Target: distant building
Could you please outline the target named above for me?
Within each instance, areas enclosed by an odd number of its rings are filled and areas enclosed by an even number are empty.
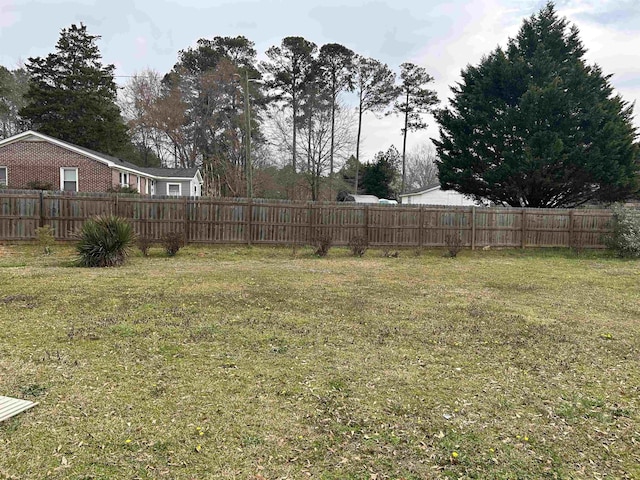
[[[376,204],[393,205],[398,204],[396,200],[380,198],[374,195],[362,195],[352,194],[345,192],[341,192],[338,196],[338,202],[350,202],[368,204]]]
[[[478,204],[472,198],[462,194],[453,190],[442,190],[439,183],[434,183],[423,188],[401,194],[399,196],[401,204],[406,205],[440,205],[463,206],[472,206]]]
[[[76,192],[105,192],[117,187],[128,187],[136,189],[140,194],[182,196],[201,196],[203,179],[199,169],[146,168],[135,165],[119,158],[104,154],[33,131],[27,131],[0,141],[0,185],[13,189],[27,189],[36,184],[49,189]]]

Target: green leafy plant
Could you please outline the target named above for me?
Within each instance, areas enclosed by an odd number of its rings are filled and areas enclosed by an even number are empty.
[[[620,257],[640,257],[640,210],[625,207],[618,204],[613,207],[612,232],[605,237],[605,245]]]
[[[51,253],[51,247],[55,243],[54,230],[50,225],[46,225],[38,228],[35,231],[37,238],[38,244],[43,248],[43,254],[48,255]]]
[[[167,255],[171,257],[176,255],[180,248],[184,246],[185,242],[183,232],[167,232],[162,238],[162,242],[165,248]]]
[[[110,215],[108,216],[97,216],[86,221],[76,235],[78,241],[76,248],[79,255],[77,262],[78,266],[91,267],[109,267],[122,265],[125,261],[135,240],[135,233],[130,223],[125,218]]]

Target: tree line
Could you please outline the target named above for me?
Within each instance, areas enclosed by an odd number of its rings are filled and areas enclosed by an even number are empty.
[[[398,77],[385,63],[360,55],[337,42],[319,46],[300,36],[287,37],[266,51],[266,61],[258,62],[254,43],[243,36],[200,39],[195,46],[180,51],[171,72],[141,71],[129,79],[118,96],[113,65],[103,65],[96,42],[99,37],[88,33],[84,25],[63,29],[55,51],[44,58],[30,58],[24,68],[10,71],[0,66],[0,135],[5,137],[29,128],[146,166],[201,167],[206,180],[205,194],[243,197],[254,190],[257,196],[297,199],[333,200],[340,190],[392,198],[410,188],[424,187],[438,180],[442,187],[470,195],[483,204],[538,207],[571,207],[594,201],[606,203],[638,194],[639,151],[632,107],[613,91],[609,75],[586,63],[578,29],[557,15],[552,2],[524,21],[516,37],[461,72],[461,81],[451,87],[450,105],[437,109],[438,98],[430,87],[433,79],[424,68],[411,63],[401,64]],[[402,116],[403,145],[400,152],[393,146],[369,159],[361,159],[360,150],[365,114]],[[438,139],[408,153],[406,135],[425,128],[425,114],[433,113],[441,131]]]
[[[405,115],[403,134],[426,127],[421,118],[437,101],[434,92],[426,87],[434,80],[424,68],[408,63],[402,64],[398,85],[394,73],[386,64],[357,54],[343,45],[333,43],[320,46],[302,37],[288,37],[266,51],[267,60],[259,63],[254,43],[243,36],[200,39],[195,46],[179,51],[177,61],[170,72],[163,74],[150,70],[138,72],[128,80],[118,96],[113,65],[103,65],[96,41],[100,38],[89,33],[83,24],[62,30],[55,52],[43,58],[30,58],[24,68],[11,71],[2,69],[3,106],[2,115],[3,137],[30,128],[85,147],[124,158],[143,166],[201,167],[206,180],[205,191],[211,195],[244,196],[253,185],[253,179],[246,181],[252,170],[257,170],[257,183],[280,183],[280,196],[322,198],[323,190],[329,184],[331,198],[340,189],[363,192],[360,152],[363,115],[369,112]],[[338,171],[355,154],[356,175],[350,186]],[[357,116],[341,98],[344,93],[357,97]],[[405,140],[402,153],[401,191],[404,187],[407,154]],[[284,172],[274,178],[267,166],[276,166]],[[269,193],[266,187],[257,193]]]

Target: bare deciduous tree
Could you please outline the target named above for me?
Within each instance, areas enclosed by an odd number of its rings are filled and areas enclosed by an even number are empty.
[[[323,180],[330,174],[331,160],[331,150],[332,110],[329,104],[324,108],[317,108],[310,120],[302,124],[298,131],[300,135],[307,139],[307,142],[298,142],[296,151],[299,156],[307,158],[307,165],[301,165],[301,169],[308,181],[311,200],[319,200]],[[293,151],[292,119],[291,112],[281,108],[272,108],[268,120],[265,124],[265,133],[271,141],[271,148],[275,158],[280,158],[280,166],[285,166]],[[355,122],[353,113],[343,105],[339,104],[334,117],[334,134],[333,138],[334,156],[334,166],[339,166],[345,162],[353,148],[355,141],[353,127]]]
[[[421,189],[434,184],[438,179],[438,171],[436,163],[437,156],[435,151],[435,147],[429,142],[425,142],[408,151],[406,155],[406,173],[405,188],[412,190]]]

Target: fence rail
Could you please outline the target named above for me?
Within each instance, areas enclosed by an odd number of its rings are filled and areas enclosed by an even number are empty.
[[[86,219],[99,214],[115,214],[129,219],[138,234],[158,241],[166,232],[182,232],[187,243],[227,244],[303,244],[311,242],[318,234],[330,235],[335,245],[345,245],[356,235],[364,236],[372,247],[437,247],[446,245],[448,236],[459,235],[463,246],[474,248],[486,247],[556,247],[579,246],[586,248],[602,248],[602,236],[610,231],[611,211],[598,209],[544,209],[367,205],[343,203],[300,203],[195,197],[151,197],[116,194],[74,194],[55,192],[1,190],[0,195],[0,241],[22,241],[35,239],[38,226],[51,225],[57,240],[70,240]]]

